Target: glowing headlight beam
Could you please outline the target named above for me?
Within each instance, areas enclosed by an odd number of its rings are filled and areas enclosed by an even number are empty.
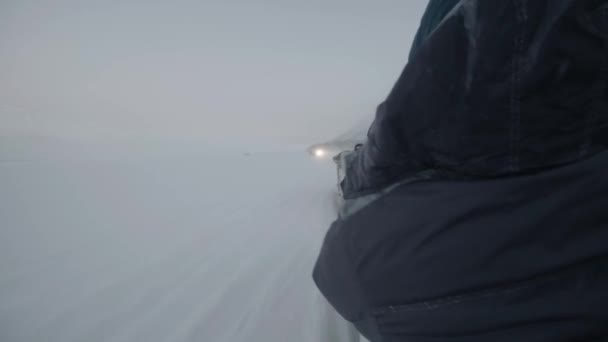
[[[321,158],[325,156],[326,155],[326,151],[320,148],[316,149],[315,149],[314,153],[315,157]]]

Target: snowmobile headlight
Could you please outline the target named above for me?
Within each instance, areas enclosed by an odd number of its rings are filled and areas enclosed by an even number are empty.
[[[324,149],[320,148],[318,148],[314,150],[314,156],[318,158],[322,158],[326,156],[327,154],[327,153]]]

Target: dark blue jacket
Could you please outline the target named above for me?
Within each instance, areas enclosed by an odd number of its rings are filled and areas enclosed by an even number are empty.
[[[439,25],[443,20],[454,8],[461,0],[430,0],[421,20],[420,26],[417,32],[412,45],[409,56],[409,59],[413,59],[418,49],[423,43]]]
[[[437,169],[465,177],[491,177],[522,173],[573,162],[603,150],[608,146],[607,86],[608,70],[608,21],[603,0],[506,0],[496,1],[462,0],[418,47],[385,102],[379,107],[366,144],[352,166],[351,176],[343,185],[345,193],[351,197],[373,191],[404,177],[409,177],[427,169]]]
[[[342,186],[347,198],[355,198],[403,180],[409,180],[351,216],[336,221],[329,230],[313,273],[316,284],[334,307],[373,341],[539,341],[587,341],[608,336],[608,73],[608,2],[597,0],[465,0],[460,2],[431,34],[422,41],[385,103],[380,106],[366,145],[354,156]]]

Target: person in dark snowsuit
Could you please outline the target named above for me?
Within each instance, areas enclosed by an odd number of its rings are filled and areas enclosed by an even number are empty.
[[[344,318],[350,321],[372,342],[483,341],[524,341],[528,342],[593,341],[608,338],[608,0],[472,0],[450,1],[434,0],[429,4],[408,63],[387,99],[379,106],[365,145],[347,156],[344,167],[346,175],[340,186],[346,201],[382,194],[356,212],[340,217],[328,231],[312,275],[321,292]]]

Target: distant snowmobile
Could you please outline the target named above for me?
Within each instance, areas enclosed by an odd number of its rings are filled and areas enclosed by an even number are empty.
[[[366,140],[360,139],[355,139],[351,140],[347,140],[341,141],[336,140],[318,144],[313,145],[306,150],[310,155],[316,159],[325,159],[337,156],[341,152],[357,150],[361,148]]]
[[[342,152],[356,150],[363,146],[367,139],[367,131],[371,123],[372,117],[366,117],[355,122],[357,123],[346,131],[338,136],[326,142],[315,144],[309,147],[307,151],[313,158],[322,160],[331,158]]]

